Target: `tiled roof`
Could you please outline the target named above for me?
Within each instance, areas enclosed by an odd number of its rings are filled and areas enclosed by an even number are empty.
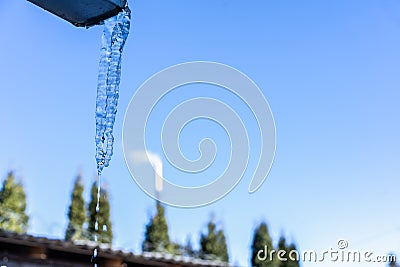
[[[0,231],[0,254],[5,253],[4,251],[11,255],[13,252],[12,248],[16,251],[23,251],[22,249],[18,250],[19,247],[28,247],[34,249],[38,249],[43,251],[40,257],[44,260],[48,259],[49,255],[58,255],[59,257],[71,258],[71,255],[76,256],[81,256],[81,258],[87,260],[93,254],[93,250],[97,247],[99,260],[117,260],[124,263],[128,266],[138,264],[144,266],[173,266],[192,267],[196,266],[205,267],[226,267],[230,265],[219,261],[210,261],[184,256],[180,256],[163,253],[147,252],[138,254],[132,252],[112,249],[109,245],[101,244],[97,246],[94,242],[80,241],[72,242],[63,240],[40,237],[24,234],[19,234],[2,231]]]

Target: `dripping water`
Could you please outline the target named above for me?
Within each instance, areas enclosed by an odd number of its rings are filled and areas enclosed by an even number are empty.
[[[102,44],[99,67],[96,103],[96,133],[95,137],[96,151],[97,175],[98,173],[97,190],[96,219],[95,226],[95,242],[98,242],[97,232],[99,228],[98,215],[100,208],[101,182],[101,175],[104,167],[108,167],[113,153],[113,142],[114,144],[113,129],[117,108],[119,93],[119,87],[121,71],[121,59],[123,48],[129,33],[130,23],[130,10],[127,4],[124,9],[117,15],[104,21],[104,28],[102,36]],[[97,267],[95,260],[98,254],[97,247],[93,253],[92,261],[95,267]],[[107,232],[107,226],[103,225],[102,230]]]

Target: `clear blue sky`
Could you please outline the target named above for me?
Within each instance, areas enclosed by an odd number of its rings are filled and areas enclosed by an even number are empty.
[[[132,181],[124,162],[121,140],[124,113],[134,92],[147,78],[166,67],[179,63],[196,60],[209,60],[231,65],[251,77],[260,87],[268,100],[275,118],[277,134],[276,158],[268,179],[256,193],[249,195],[246,190],[251,177],[245,177],[229,195],[218,202],[202,208],[192,209],[166,208],[171,239],[183,242],[190,233],[194,243],[198,243],[199,231],[204,227],[212,211],[227,234],[231,261],[246,267],[249,263],[249,249],[253,229],[262,219],[267,221],[275,241],[282,232],[302,249],[325,250],[335,246],[339,238],[348,240],[350,249],[368,249],[382,255],[392,250],[400,254],[400,226],[399,203],[400,175],[400,3],[394,0],[282,1],[239,1],[217,0],[195,1],[129,1],[132,12],[132,27],[123,55],[122,75],[119,110],[115,127],[116,142],[114,155],[109,168],[104,171],[105,182],[111,194],[112,216],[115,247],[139,250],[145,226],[155,203]],[[77,28],[25,1],[1,0],[0,5],[0,27],[1,129],[0,178],[4,179],[8,170],[15,169],[26,187],[31,234],[62,238],[66,227],[66,214],[73,182],[79,169],[83,170],[86,198],[95,174],[94,115],[98,61],[102,27],[98,26],[89,29]],[[342,266],[346,265],[324,263],[323,266]],[[197,144],[187,149],[196,152]],[[185,145],[192,141],[186,136]],[[305,267],[318,265],[304,263]],[[367,266],[384,266],[371,263]]]

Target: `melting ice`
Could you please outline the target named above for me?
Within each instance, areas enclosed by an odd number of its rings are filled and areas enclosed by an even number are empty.
[[[114,144],[113,129],[117,108],[119,93],[119,87],[121,71],[121,57],[124,46],[129,33],[130,23],[130,17],[131,13],[127,5],[118,15],[104,21],[104,28],[102,36],[102,44],[99,68],[96,104],[96,133],[95,137],[96,149],[96,160],[97,164],[98,180],[96,213],[98,213],[100,208],[100,202],[101,174],[104,167],[108,167],[110,161],[113,153],[113,142]],[[98,253],[97,249],[94,249],[92,260],[95,267],[97,267],[95,260]],[[96,218],[95,226],[95,230],[98,231],[98,218]],[[95,234],[95,241],[98,242],[97,234]],[[103,226],[103,231],[108,229]]]
[[[103,168],[108,166],[113,152],[113,142],[114,144],[113,129],[117,108],[119,93],[119,87],[121,71],[121,57],[124,45],[129,33],[130,23],[130,11],[127,5],[124,10],[117,15],[104,21],[104,29],[102,37],[102,44],[97,87],[96,110],[96,134],[95,138],[96,148],[96,158],[98,174],[100,177]]]

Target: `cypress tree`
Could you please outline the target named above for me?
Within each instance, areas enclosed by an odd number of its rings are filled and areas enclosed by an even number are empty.
[[[76,240],[83,239],[84,235],[83,224],[85,223],[86,217],[85,204],[83,196],[84,187],[82,181],[81,175],[79,174],[75,181],[74,186],[71,197],[71,202],[69,207],[68,216],[69,221],[67,229],[65,235],[65,240]]]
[[[292,258],[296,258],[296,254],[292,253],[291,255],[291,251],[297,251],[296,246],[293,244],[288,245],[284,236],[281,236],[278,243],[278,249],[276,250],[281,251],[279,250],[285,251],[285,254],[281,257],[287,260],[279,260],[277,257],[277,266],[280,267],[299,267],[300,265],[299,261],[297,259],[293,260],[292,259]]]
[[[97,201],[97,196],[98,186],[97,182],[94,182],[91,189],[91,199],[89,203],[88,210],[89,214],[88,235],[91,240],[95,240],[96,235],[98,243],[112,244],[113,235],[112,230],[112,225],[110,217],[110,205],[108,199],[108,192],[103,188],[101,188],[100,198],[99,203],[99,209],[100,210],[96,211]],[[97,228],[96,225],[96,218],[97,220]]]
[[[251,257],[251,266],[258,267],[276,267],[276,255],[274,254],[275,257],[272,260],[270,257],[270,251],[274,249],[272,244],[272,240],[269,234],[267,224],[263,222],[255,229],[251,248],[252,252]],[[260,249],[264,252],[259,253]],[[261,260],[258,256],[258,253],[261,257]],[[267,248],[267,252],[266,249],[264,249]]]
[[[277,267],[289,267],[290,265],[289,261],[288,248],[286,244],[286,239],[282,236],[281,236],[278,242],[278,247],[277,249],[280,254],[280,251],[284,251],[285,254],[281,255],[282,259],[287,259],[285,260],[280,260],[276,253],[277,261]]]
[[[227,247],[226,238],[223,230],[221,228],[217,233],[217,243],[219,244],[218,249],[216,255],[217,253],[218,258],[225,262],[228,262],[229,260],[228,252]]]
[[[215,260],[220,260],[228,263],[229,259],[225,235],[222,229],[217,230],[216,225],[211,218],[207,226],[207,234],[202,233],[200,239],[200,257],[204,259]]]
[[[169,252],[174,249],[171,247],[171,243],[169,238],[167,222],[165,216],[165,210],[163,206],[157,200],[156,207],[156,214],[151,218],[149,222],[146,226],[145,234],[145,238],[142,244],[142,250],[148,252]]]
[[[13,172],[9,172],[6,179],[3,183],[3,186],[0,192],[0,229],[7,231],[19,233],[22,234],[27,232],[28,226],[29,217],[26,213],[26,195],[22,184],[15,181],[14,174]]]
[[[287,267],[300,267],[300,263],[299,260],[295,259],[296,260],[291,260],[290,257],[289,256],[291,251],[297,251],[296,245],[292,244],[288,246],[286,252],[287,250],[287,254],[288,262]],[[292,256],[291,258],[295,258],[297,256],[294,254],[290,255]]]
[[[391,257],[387,265],[389,267],[398,267],[400,266],[398,263],[397,265],[396,259],[397,257],[392,253],[391,253],[387,256],[390,257]],[[392,257],[393,256],[395,257]]]

